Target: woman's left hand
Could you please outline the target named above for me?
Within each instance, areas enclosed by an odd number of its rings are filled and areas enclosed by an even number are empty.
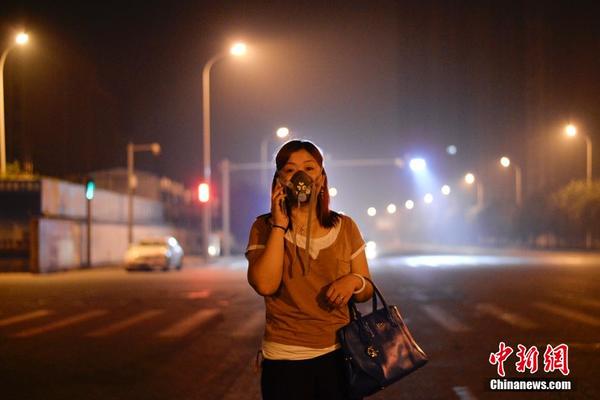
[[[353,293],[356,289],[357,282],[357,278],[353,275],[349,274],[342,277],[333,282],[330,286],[326,293],[326,297],[329,303],[334,307],[340,308],[341,307],[347,305],[347,304],[353,295]]]

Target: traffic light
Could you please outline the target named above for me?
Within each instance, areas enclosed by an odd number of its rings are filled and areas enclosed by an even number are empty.
[[[209,184],[207,183],[200,183],[198,187],[198,198],[201,203],[206,203],[209,201],[210,197],[210,191]]]
[[[95,188],[95,184],[94,180],[90,178],[86,180],[85,191],[85,196],[87,200],[92,200],[94,197]]]

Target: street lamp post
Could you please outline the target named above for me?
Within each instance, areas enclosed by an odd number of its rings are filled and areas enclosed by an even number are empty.
[[[483,207],[484,199],[484,188],[482,183],[478,180],[476,178],[474,174],[469,172],[465,175],[464,179],[467,184],[471,185],[475,184],[476,194],[476,206],[479,210]]]
[[[586,184],[588,188],[591,188],[592,182],[592,142],[590,136],[583,134],[584,138],[586,142]],[[567,136],[572,138],[576,136],[578,132],[577,128],[574,124],[570,124],[565,127],[565,132]],[[586,248],[591,248],[593,243],[592,242],[592,234],[590,228],[586,232]]]
[[[28,35],[25,33],[20,33],[15,37],[15,42],[3,51],[0,57],[0,177],[4,177],[7,173],[6,164],[6,152],[5,131],[4,108],[4,98],[3,83],[4,65],[9,52],[17,45],[25,45],[28,41]]]
[[[142,152],[147,151],[151,152],[156,156],[160,154],[161,148],[159,143],[142,144],[136,145],[131,142],[127,144],[127,162],[128,184],[128,244],[132,245],[133,241],[134,204],[133,197],[135,188],[137,185],[137,180],[135,179],[134,168],[134,156],[135,152]]]
[[[211,132],[210,109],[210,73],[211,69],[214,64],[227,56],[227,53],[219,53],[208,60],[204,66],[202,71],[203,105],[203,176],[204,182],[211,186]],[[203,250],[208,260],[208,250],[211,231],[211,203],[210,201],[205,204],[203,211]],[[243,56],[246,52],[246,45],[242,43],[236,43],[230,49],[230,54],[236,56]]]
[[[261,142],[261,158],[260,156],[261,163],[265,164],[265,168],[262,169],[261,176],[261,186],[265,188],[268,183],[268,166],[266,165],[268,162],[268,144],[271,137],[270,135],[264,138]],[[281,127],[277,129],[276,134],[278,138],[283,139],[289,136],[289,129],[286,127]]]
[[[510,159],[504,156],[500,159],[500,163],[504,168],[508,168],[512,164],[515,171],[515,200],[517,207],[521,208],[522,204],[522,171],[520,167],[516,163],[512,163]]]
[[[592,143],[591,138],[587,135],[583,135],[586,142],[586,183],[589,187],[592,182]],[[565,127],[565,132],[568,137],[575,137],[578,133],[577,126],[570,124]]]

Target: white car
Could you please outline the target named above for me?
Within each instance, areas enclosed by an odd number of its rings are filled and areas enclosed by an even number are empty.
[[[182,248],[174,237],[165,237],[163,238],[151,238],[142,240],[130,246],[125,255],[125,266],[127,270],[142,269],[159,269],[163,270],[178,269],[182,268],[184,252]]]

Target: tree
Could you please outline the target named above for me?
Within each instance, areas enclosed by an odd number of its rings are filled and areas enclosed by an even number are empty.
[[[600,182],[594,182],[588,186],[585,181],[572,181],[569,184],[552,194],[550,199],[551,205],[564,219],[567,225],[567,230],[572,233],[576,232],[580,232],[588,230],[596,234],[600,233]]]

